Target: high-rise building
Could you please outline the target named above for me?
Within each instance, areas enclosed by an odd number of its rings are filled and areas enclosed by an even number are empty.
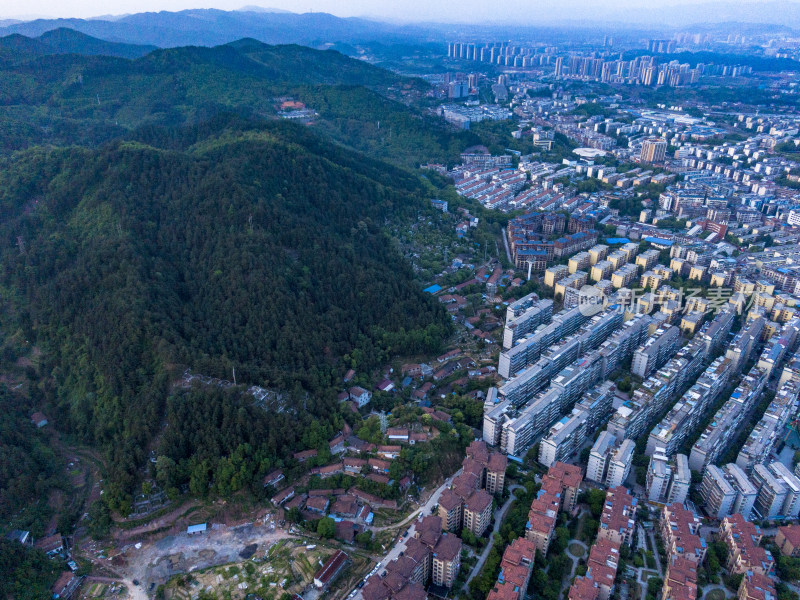
[[[664,162],[666,155],[667,141],[659,138],[651,138],[643,141],[640,157],[640,161],[646,163],[659,163]]]
[[[608,470],[605,483],[610,489],[624,484],[630,472],[635,446],[635,441],[627,439],[621,443],[619,447],[609,459]]]

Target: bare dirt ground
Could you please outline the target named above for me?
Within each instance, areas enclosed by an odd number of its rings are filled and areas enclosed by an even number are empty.
[[[115,570],[131,585],[129,589],[134,600],[144,600],[152,589],[165,582],[175,574],[191,572],[195,570],[241,560],[239,553],[248,545],[257,544],[260,551],[283,539],[294,537],[282,529],[269,525],[246,524],[235,527],[220,527],[208,530],[204,533],[192,535],[185,533],[169,535],[152,542],[143,542],[138,549],[135,544],[127,546],[112,561]],[[138,581],[139,585],[132,585],[133,580]]]

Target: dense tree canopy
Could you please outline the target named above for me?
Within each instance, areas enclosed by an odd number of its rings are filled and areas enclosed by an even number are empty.
[[[149,443],[167,414],[167,426],[198,424],[198,415],[184,415],[181,401],[201,409],[205,403],[192,394],[165,404],[171,382],[187,367],[206,375],[230,379],[234,367],[238,381],[281,391],[281,401],[260,408],[279,427],[264,434],[264,453],[234,430],[222,443],[212,442],[218,456],[252,460],[247,476],[292,450],[298,434],[279,424],[298,415],[330,420],[335,412],[335,392],[345,368],[373,369],[393,354],[435,353],[452,325],[438,303],[423,296],[408,266],[390,244],[381,226],[388,220],[410,218],[426,208],[419,182],[409,174],[329,145],[301,127],[285,124],[249,125],[238,120],[223,119],[189,131],[150,129],[136,142],[117,143],[96,149],[30,150],[0,165],[0,200],[3,282],[20,325],[45,346],[48,363],[47,396],[64,426],[84,440],[107,449],[111,499],[129,494]],[[241,393],[223,397],[218,409],[254,423]],[[223,491],[232,491],[243,482],[228,476]],[[174,446],[171,458],[178,464],[186,456]]]

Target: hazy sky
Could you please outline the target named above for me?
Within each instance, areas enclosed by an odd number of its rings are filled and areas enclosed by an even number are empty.
[[[89,17],[164,10],[173,11],[194,8],[218,8],[227,10],[238,9],[245,5],[257,5],[299,12],[320,11],[342,16],[366,16],[392,20],[413,21],[431,20],[445,22],[497,22],[530,21],[535,14],[556,13],[566,16],[572,13],[578,18],[601,17],[606,9],[616,13],[629,7],[641,11],[649,8],[702,3],[710,0],[506,0],[498,3],[484,0],[264,0],[253,2],[246,0],[0,0],[0,17],[6,18],[59,17]],[[757,5],[758,0],[727,0],[726,5]]]

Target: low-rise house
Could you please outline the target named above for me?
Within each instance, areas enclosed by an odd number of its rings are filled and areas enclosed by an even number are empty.
[[[357,403],[359,408],[360,408],[368,404],[371,400],[372,396],[370,392],[359,386],[354,386],[348,390],[350,397],[350,399]]]
[[[294,487],[290,487],[283,490],[274,496],[271,500],[272,503],[277,506],[283,503],[292,498],[295,494]]]
[[[318,513],[324,514],[326,511],[330,503],[327,497],[321,496],[317,496],[315,497],[310,497],[306,502],[305,506],[306,510]]]
[[[315,449],[308,449],[310,450],[301,451],[294,454],[293,458],[299,462],[304,462],[309,459],[314,458],[318,455],[318,451]]]
[[[326,589],[330,584],[342,571],[346,566],[349,561],[348,555],[341,550],[337,550],[332,556],[328,558],[314,576],[314,585],[319,589]]]
[[[272,487],[277,488],[281,482],[285,480],[285,476],[281,470],[274,470],[266,475],[263,481],[264,487]]]

